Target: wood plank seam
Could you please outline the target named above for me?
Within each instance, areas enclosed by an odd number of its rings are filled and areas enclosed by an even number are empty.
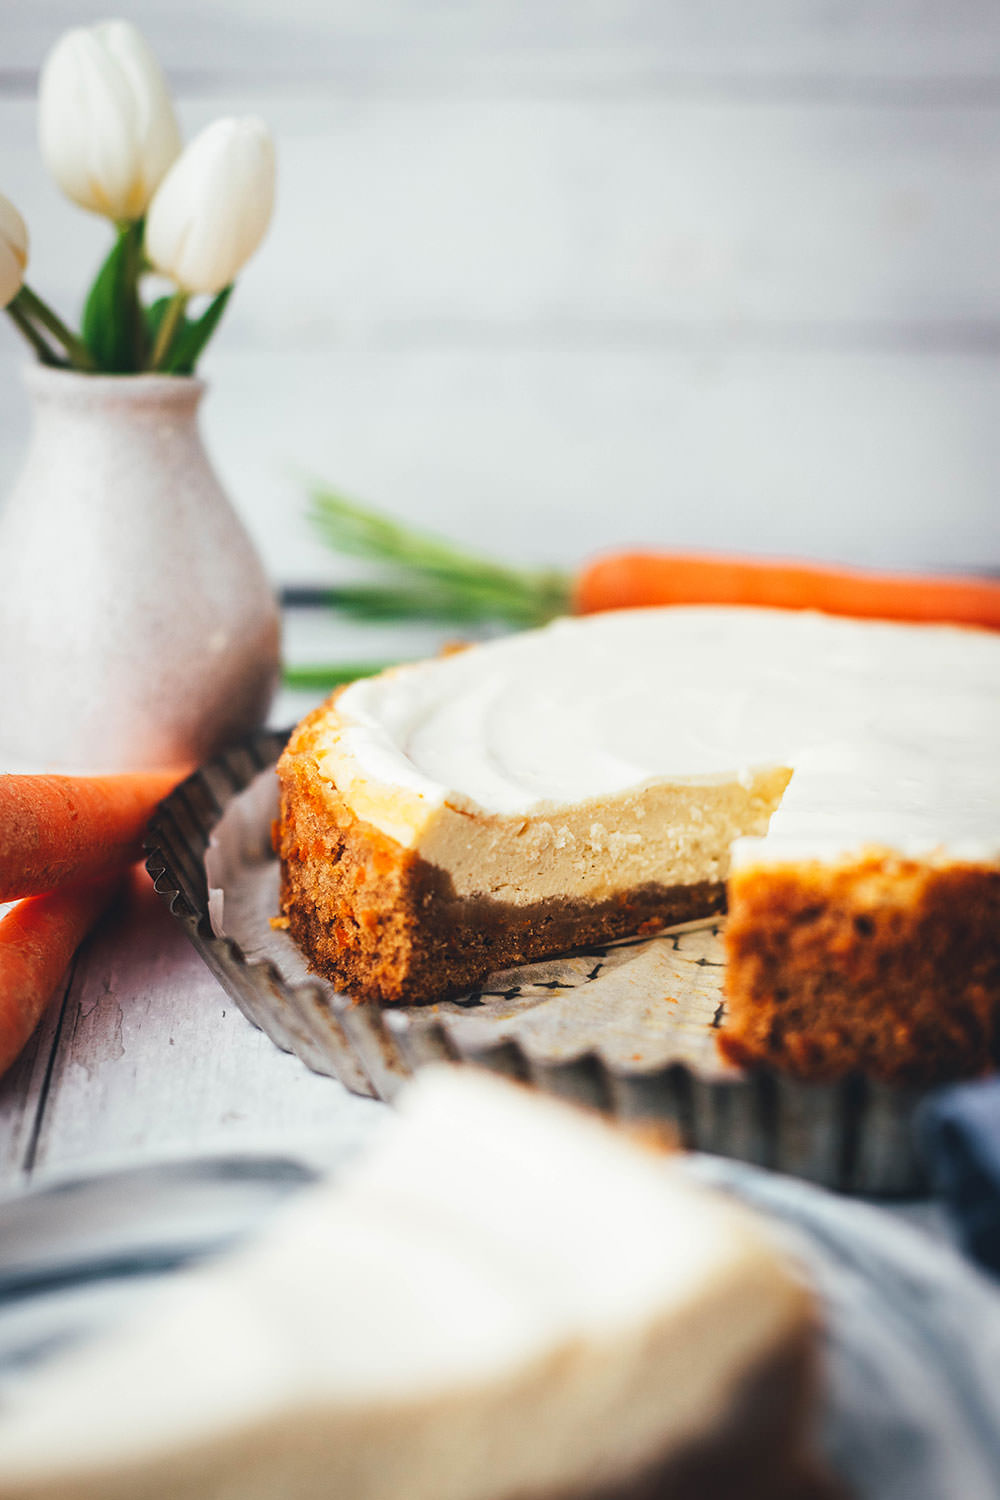
[[[34,1117],[28,1137],[20,1170],[25,1178],[30,1178],[35,1166],[47,1106],[49,1099],[67,1013],[69,997],[72,990],[81,951],[84,944],[74,954],[63,982],[62,993],[59,1003],[59,1014],[46,1065],[45,1073],[39,1092]]]
[[[472,68],[465,77],[445,67],[375,70],[359,75],[330,67],[314,68],[169,69],[173,94],[179,100],[196,100],[241,90],[265,101],[269,92],[283,92],[293,83],[301,97],[326,97],[332,89],[339,100],[352,101],[376,95],[387,102],[469,97],[485,101],[544,101],[674,99],[773,104],[906,107],[931,110],[952,108],[993,109],[1000,103],[1000,75],[988,70],[980,74],[894,77],[888,75],[854,76],[848,73],[813,73],[682,71],[640,67],[623,75],[534,78],[520,75],[516,63],[505,78]],[[38,91],[37,67],[0,67],[0,99],[34,99]]]

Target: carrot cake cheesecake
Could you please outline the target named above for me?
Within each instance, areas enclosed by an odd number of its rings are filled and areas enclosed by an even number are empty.
[[[673,1163],[596,1118],[474,1069],[426,1069],[371,1147],[336,1180],[305,1191],[254,1242],[176,1278],[129,1321],[7,1383],[0,1415],[0,1500],[524,1500],[829,1500],[834,1490],[813,1456],[817,1346],[813,1298],[749,1212],[688,1180]]]
[[[729,906],[726,1050],[740,1062],[769,1061],[809,1077],[835,1076],[858,1066],[884,1078],[918,1080],[986,1071],[1000,1055],[1000,634],[956,627],[879,623],[776,610],[688,606],[618,612],[565,621],[354,683],[328,700],[296,729],[280,761],[282,900],[292,932],[316,968],[362,1000],[416,1002],[440,999],[516,963],[710,914]]]

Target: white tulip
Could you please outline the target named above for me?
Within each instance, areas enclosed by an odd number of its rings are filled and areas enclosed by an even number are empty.
[[[67,31],[54,46],[42,67],[40,83],[40,147],[47,168],[65,194],[84,208],[117,221],[131,221],[143,216],[151,197],[181,149],[181,139],[165,78],[156,58],[136,26],[122,19]]]
[[[264,122],[256,117],[220,119],[207,127],[187,146],[165,178],[151,203],[146,226],[146,254],[156,269],[176,282],[185,294],[216,293],[229,284],[261,243],[270,221],[274,199],[275,157],[272,139]]]
[[[19,212],[7,198],[0,194],[0,308],[6,307],[13,299],[21,288],[28,257],[28,234],[26,226]]]

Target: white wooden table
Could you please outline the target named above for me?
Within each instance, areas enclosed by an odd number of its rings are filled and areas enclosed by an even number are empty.
[[[138,883],[82,949],[32,1043],[0,1085],[0,1183],[11,1188],[36,1175],[60,1175],[191,1152],[290,1150],[311,1157],[333,1156],[363,1135],[369,1120],[385,1106],[350,1096],[337,1082],[310,1074],[297,1059],[279,1052],[230,1002],[150,886]]]

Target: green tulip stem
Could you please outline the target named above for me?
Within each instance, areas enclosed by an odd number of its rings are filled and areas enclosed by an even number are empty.
[[[166,363],[176,336],[184,317],[189,296],[180,289],[172,298],[165,311],[155,338],[149,369],[156,371],[162,369]]]
[[[11,305],[30,321],[38,323],[58,341],[65,350],[72,368],[92,373],[96,368],[94,359],[80,338],[72,333],[53,310],[24,283]]]
[[[4,308],[15,326],[32,347],[37,355],[40,362],[47,365],[52,365],[58,362],[54,352],[40,333],[16,302],[16,298]]]
[[[143,267],[144,256],[143,251],[144,219],[120,227],[120,235],[124,241],[126,257],[124,295],[125,305],[122,310],[128,326],[128,335],[134,363],[134,369],[138,371],[143,368],[147,351],[145,322],[139,296],[139,280]]]

